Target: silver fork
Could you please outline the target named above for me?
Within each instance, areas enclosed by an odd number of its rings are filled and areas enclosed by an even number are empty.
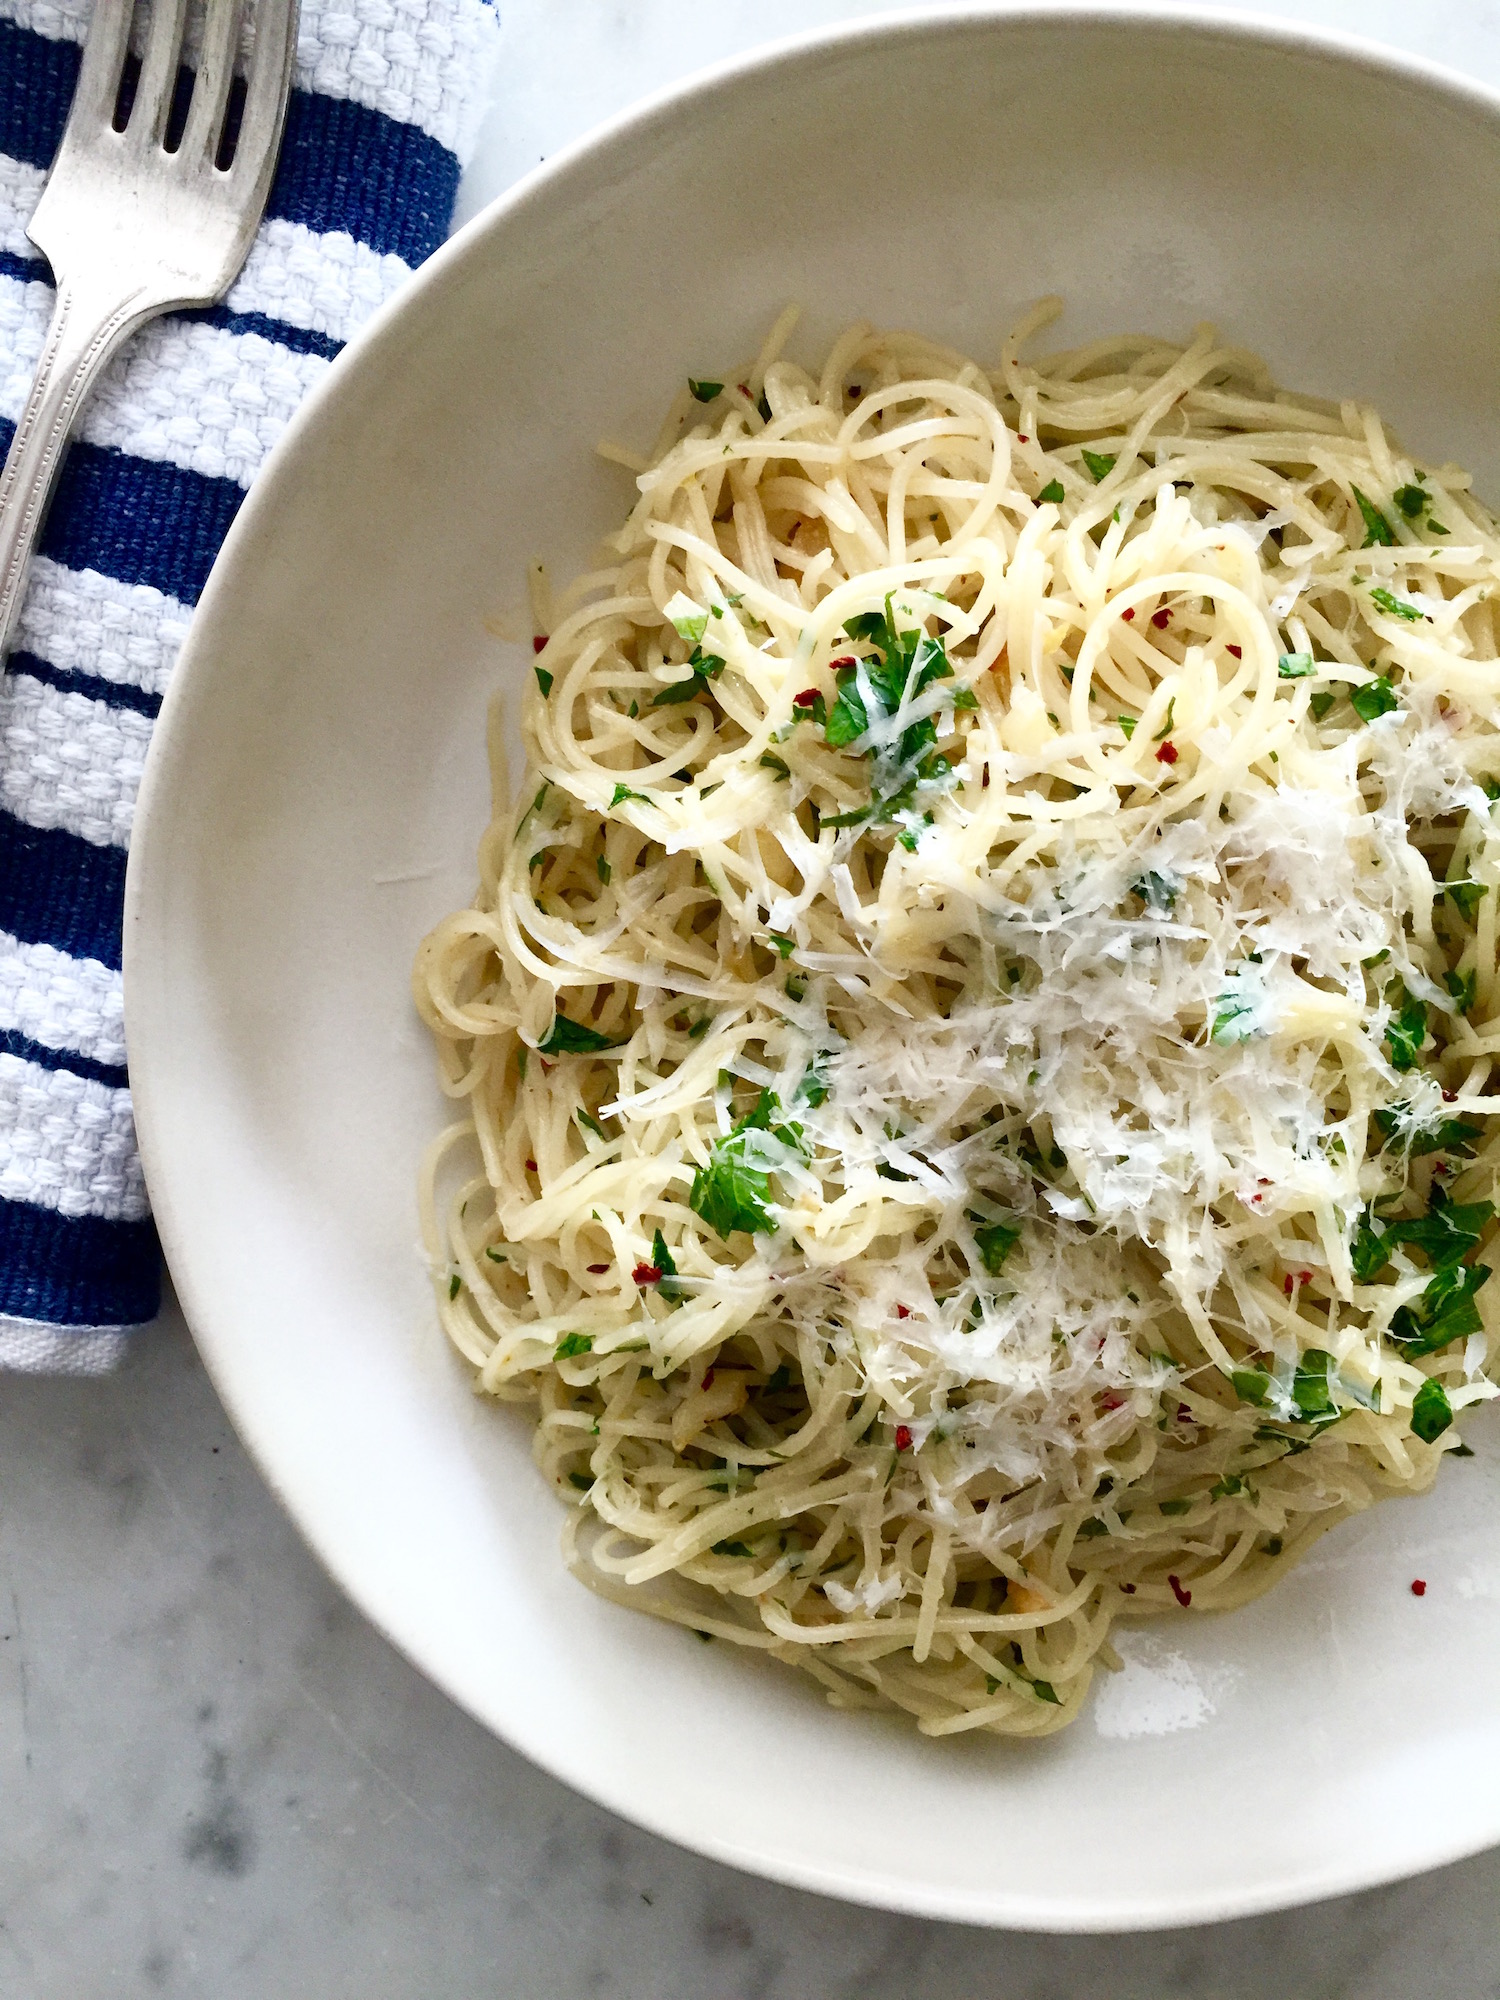
[[[246,0],[207,0],[201,55],[181,143],[170,153],[164,148],[190,0],[153,0],[139,81],[124,130],[113,125],[134,10],[131,0],[97,0],[63,141],[26,233],[51,264],[57,284],[56,304],[36,377],[0,476],[0,665],[9,650],[29,560],[40,532],[61,458],[85,397],[122,342],[144,322],[170,309],[214,303],[225,295],[244,262],[267,199],[284,122],[296,41],[297,0],[258,0],[243,115],[231,163],[217,166]]]

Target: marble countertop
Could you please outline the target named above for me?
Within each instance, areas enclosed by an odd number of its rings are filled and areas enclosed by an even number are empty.
[[[876,1913],[773,1886],[674,1849],[574,1796],[489,1737],[394,1653],[320,1571],[237,1442],[174,1308],[103,1383],[0,1378],[0,1995],[20,2000],[104,2000],[211,1995],[217,2000],[582,2000],[1167,2000],[1475,2000],[1500,1993],[1500,1854],[1314,1909],[1204,1929],[1119,1939],[1060,1939],[987,1932]],[[466,216],[559,146],[649,89],[768,37],[889,8],[840,0],[503,0],[505,51],[494,106],[460,202]],[[1264,0],[1257,12],[1356,30],[1500,84],[1500,7],[1491,0]]]

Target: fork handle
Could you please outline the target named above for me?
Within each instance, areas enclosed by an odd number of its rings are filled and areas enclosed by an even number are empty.
[[[11,649],[30,559],[43,526],[67,442],[87,393],[124,339],[139,323],[163,309],[143,288],[134,288],[126,297],[91,295],[86,288],[65,278],[58,283],[55,306],[39,366],[0,475],[0,666]]]

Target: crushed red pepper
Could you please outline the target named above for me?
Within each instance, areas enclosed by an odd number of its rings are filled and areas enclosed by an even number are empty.
[[[895,1445],[898,1452],[909,1450],[912,1446],[913,1436],[910,1427],[904,1424],[896,1426],[895,1435]]]
[[[1188,1608],[1192,1601],[1192,1594],[1190,1589],[1185,1588],[1175,1574],[1169,1574],[1167,1580],[1179,1605],[1184,1608]]]
[[[1179,754],[1173,743],[1169,740],[1162,743],[1155,752],[1156,760],[1168,765],[1175,764]]]
[[[1425,1579],[1414,1579],[1410,1586],[1411,1592],[1414,1596],[1421,1597],[1426,1593],[1427,1585]]]
[[[633,1282],[637,1285],[653,1285],[659,1283],[663,1274],[661,1268],[654,1264],[642,1261],[635,1267],[632,1274]]]

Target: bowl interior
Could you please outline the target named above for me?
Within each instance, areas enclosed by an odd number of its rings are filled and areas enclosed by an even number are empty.
[[[636,116],[552,165],[459,237],[336,371],[267,468],[216,571],[156,737],[131,868],[126,960],[132,1071],[156,1212],[188,1315],[236,1422],[315,1547],[366,1612],[462,1704],[568,1782],[680,1841],[807,1886],[929,1913],[1045,1928],[1184,1922],[1295,1901],[1419,1868],[1500,1838],[1500,1473],[1493,1456],[1451,1467],[1436,1495],[1343,1525],[1277,1593],[1246,1611],[1126,1634],[1127,1666],[1068,1735],[1040,1745],[923,1741],[885,1720],[834,1713],[794,1677],[595,1600],[560,1567],[557,1508],[531,1467],[526,1423],[479,1402],[440,1338],[419,1253],[413,1195],[417,1154],[447,1114],[406,986],[413,946],[434,919],[469,894],[486,804],[483,709],[496,684],[520,688],[530,662],[522,572],[534,554],[565,579],[629,505],[629,478],[593,456],[601,434],[643,446],[679,380],[733,369],[787,299],[807,309],[792,349],[808,358],[851,317],[913,326],[990,360],[1017,309],[1046,291],[1069,301],[1059,338],[1217,319],[1294,387],[1371,399],[1419,454],[1460,460],[1500,494],[1500,264],[1494,254],[1500,115],[1490,102],[1415,71],[1311,42],[1140,10],[1131,18],[1051,11],[890,20],[750,65]]]

